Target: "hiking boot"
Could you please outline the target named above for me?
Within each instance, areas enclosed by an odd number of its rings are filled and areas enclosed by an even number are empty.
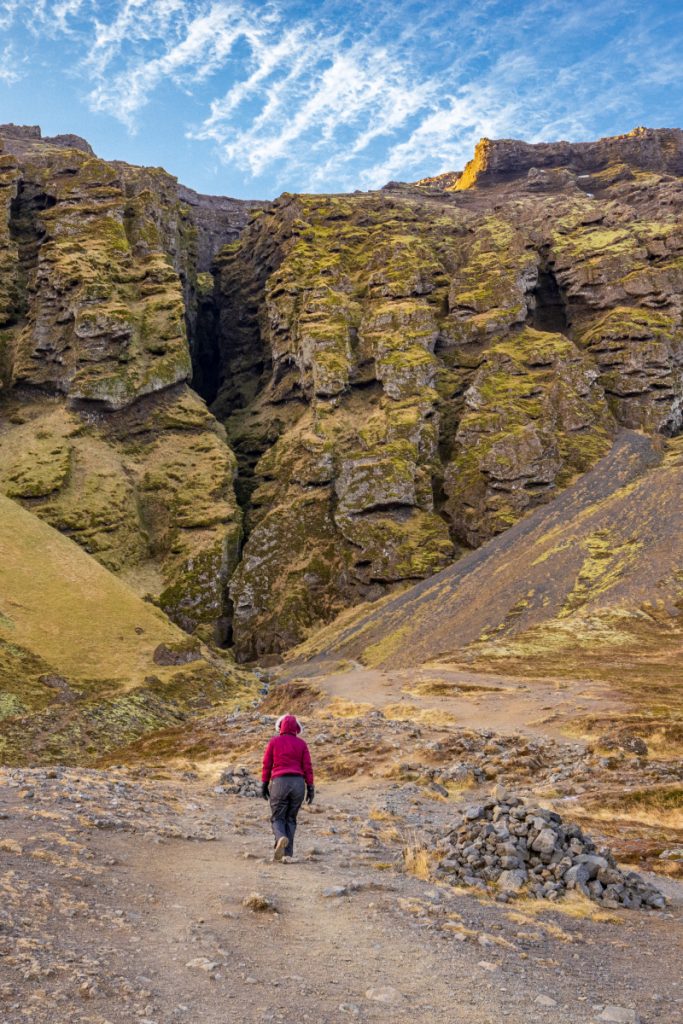
[[[283,836],[278,839],[276,845],[275,844],[274,859],[276,861],[282,861],[284,856],[284,852],[288,844],[287,838]]]

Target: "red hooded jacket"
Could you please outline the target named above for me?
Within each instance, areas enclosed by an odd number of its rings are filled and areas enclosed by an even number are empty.
[[[280,724],[280,734],[270,740],[264,752],[262,774],[262,782],[268,783],[272,778],[288,774],[302,775],[308,785],[313,785],[314,779],[310,753],[306,742],[296,734],[302,730],[295,716],[287,715]]]

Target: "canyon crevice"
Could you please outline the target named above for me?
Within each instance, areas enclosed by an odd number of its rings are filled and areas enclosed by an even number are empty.
[[[484,140],[462,175],[447,175],[368,193],[283,196],[271,203],[199,196],[162,171],[100,160],[74,135],[42,140],[38,129],[3,126],[0,141],[0,490],[67,535],[199,639],[233,645],[240,661],[280,654],[347,607],[382,596],[429,577],[550,500],[605,456],[622,428],[673,436],[683,425],[683,132],[644,129],[593,144],[539,144]]]

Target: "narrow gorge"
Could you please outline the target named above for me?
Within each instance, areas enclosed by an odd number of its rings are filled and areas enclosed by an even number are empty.
[[[377,599],[435,574],[554,498],[607,455],[624,429],[664,438],[680,434],[683,419],[683,131],[642,129],[597,143],[540,145],[483,140],[463,173],[349,195],[283,195],[271,203],[196,195],[163,170],[101,160],[76,136],[41,137],[39,128],[0,126],[0,457],[0,491],[69,537],[198,640],[233,649],[239,662],[276,658],[348,607]]]

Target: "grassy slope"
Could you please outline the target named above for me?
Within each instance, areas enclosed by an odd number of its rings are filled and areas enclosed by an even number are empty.
[[[66,537],[12,501],[0,495],[0,760],[12,764],[63,762],[93,764],[105,763],[135,740],[183,722],[216,706],[232,707],[236,701],[250,699],[255,681],[249,674],[211,656],[201,657],[198,643],[173,625],[160,610],[138,598],[127,586]],[[165,666],[154,664],[153,653],[160,643],[177,650],[193,650],[197,657],[185,665]]]
[[[438,660],[484,671],[508,672],[518,676],[597,679],[613,684],[623,716],[647,717],[646,735],[666,724],[662,745],[680,745],[683,708],[681,660],[683,653],[683,545],[680,498],[683,488],[683,438],[674,439],[661,452],[645,436],[628,431],[619,438],[611,454],[557,499],[429,581],[380,602],[345,614],[293,653],[292,659],[351,657],[371,666],[402,667]]]
[[[127,688],[140,683],[153,668],[152,654],[160,643],[176,643],[188,638],[157,609],[140,599],[125,585],[70,540],[9,499],[0,496],[0,639],[27,649],[46,662],[56,671],[74,681],[104,678]]]

